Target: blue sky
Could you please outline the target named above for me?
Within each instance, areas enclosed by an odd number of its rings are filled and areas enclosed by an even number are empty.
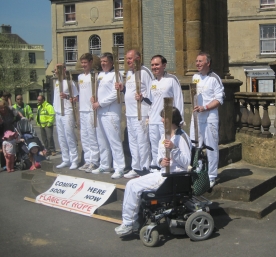
[[[29,44],[39,44],[44,45],[45,53],[45,58],[50,62],[52,54],[51,31],[51,2],[48,0],[0,0],[0,24],[11,25],[13,34],[18,34],[22,38]]]

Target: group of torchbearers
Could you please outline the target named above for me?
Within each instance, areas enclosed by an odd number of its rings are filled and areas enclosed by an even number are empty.
[[[193,84],[195,84],[192,97],[194,115],[191,122],[190,137],[181,128],[184,124],[184,107],[183,94],[177,77],[165,71],[167,60],[161,55],[156,55],[151,58],[151,71],[141,63],[141,54],[135,50],[129,50],[126,54],[126,61],[129,69],[124,80],[119,72],[118,61],[118,49],[113,48],[113,53],[104,52],[100,58],[102,72],[92,72],[93,56],[89,53],[84,54],[79,58],[84,72],[78,76],[78,90],[70,76],[70,72],[66,71],[64,65],[57,65],[56,70],[58,78],[55,84],[54,103],[58,136],[62,154],[62,162],[57,168],[69,167],[73,170],[77,168],[86,172],[96,174],[113,172],[112,178],[138,178],[127,183],[123,206],[123,224],[114,230],[119,235],[131,234],[137,227],[137,219],[141,193],[147,188],[157,189],[163,182],[165,178],[160,177],[161,172],[177,172],[183,170],[187,170],[191,160],[191,139],[197,139],[199,148],[204,144],[210,146],[215,151],[207,151],[210,187],[214,186],[217,175],[218,161],[218,142],[219,138],[218,131],[219,125],[218,106],[223,104],[224,94],[224,88],[218,75],[211,71],[211,58],[208,53],[200,52],[196,60],[196,66],[198,73],[193,76]],[[125,161],[121,138],[121,96],[122,92],[124,96],[129,147],[132,159],[130,171],[124,175]],[[84,165],[78,168],[78,159],[77,142],[74,130],[76,119],[74,104],[77,100],[79,102],[80,136],[84,157]],[[171,108],[171,115],[167,118],[165,104]],[[146,173],[150,173],[144,176],[139,176]]]

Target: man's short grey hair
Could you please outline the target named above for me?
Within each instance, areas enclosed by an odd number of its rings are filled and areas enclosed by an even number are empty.
[[[127,51],[127,53],[134,51],[135,56],[142,58],[141,57],[141,53],[135,49],[130,49],[132,50]]]
[[[198,56],[206,56],[207,62],[210,63],[210,67],[212,63],[212,59],[209,53],[201,51],[202,52],[199,52]]]
[[[113,63],[113,57],[112,53],[108,52],[103,53],[100,57],[101,58],[105,58],[105,57],[110,61]]]

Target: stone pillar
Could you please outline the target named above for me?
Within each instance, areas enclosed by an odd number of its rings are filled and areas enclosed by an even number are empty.
[[[198,0],[189,0],[185,1],[179,0],[175,0],[175,10],[177,15],[179,10],[183,9],[183,20],[179,20],[181,19],[175,15],[175,20],[176,56],[181,56],[182,54],[184,58],[182,64],[178,58],[176,74],[179,75],[191,76],[197,71],[195,65],[195,61],[198,53],[202,48],[202,35],[201,4],[202,1]],[[177,34],[180,28],[179,24],[185,24],[182,28],[183,33],[183,37],[181,37]]]
[[[141,4],[141,0],[123,0],[124,16],[124,42],[125,54],[128,50],[132,49],[135,49],[142,53],[142,33]]]

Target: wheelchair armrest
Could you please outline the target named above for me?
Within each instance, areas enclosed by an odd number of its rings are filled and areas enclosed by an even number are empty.
[[[186,171],[181,171],[183,172],[166,173],[164,173],[160,174],[164,177],[177,177],[189,175],[192,176],[194,176],[198,173]]]

